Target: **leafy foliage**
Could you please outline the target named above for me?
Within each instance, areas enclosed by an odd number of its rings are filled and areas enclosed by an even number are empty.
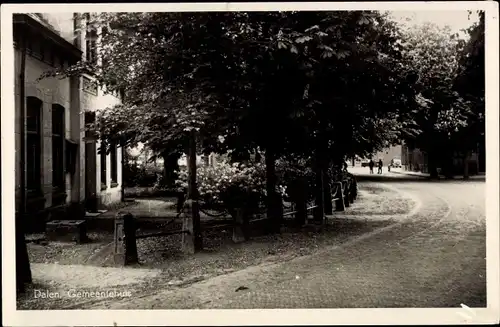
[[[245,206],[249,203],[259,204],[266,194],[265,166],[259,163],[244,164],[242,163],[230,163],[227,161],[221,161],[212,166],[200,166],[197,170],[197,174],[198,192],[201,200],[208,206],[218,207],[223,206],[230,210]],[[179,170],[177,184],[181,190],[186,190],[188,178],[186,170]],[[283,187],[279,187],[277,191],[284,191]]]
[[[485,143],[485,41],[484,12],[479,12],[479,20],[467,30],[470,38],[464,47],[460,55],[460,67],[454,82],[454,89],[464,100],[469,110],[467,112],[467,124],[458,130],[454,138],[456,143],[459,143],[461,149],[465,152],[476,149],[477,143]]]
[[[479,53],[477,47],[484,47],[484,40],[481,45],[479,28],[475,25],[469,29],[470,36],[474,30],[477,35],[466,41],[455,34],[447,27],[441,28],[434,24],[428,23],[421,26],[414,26],[402,32],[403,63],[408,71],[414,72],[418,77],[415,87],[419,94],[417,98],[418,107],[413,113],[413,118],[419,132],[412,135],[408,135],[404,138],[410,146],[422,149],[428,153],[432,171],[440,160],[446,167],[445,161],[450,161],[455,152],[466,152],[477,147],[477,136],[481,135],[477,130],[477,126],[483,124],[480,120],[484,114],[476,113],[474,101],[460,86],[467,80],[466,74],[484,74],[484,65],[483,72],[466,68],[466,62],[472,63],[470,52]],[[481,95],[484,97],[484,87]]]
[[[98,65],[82,62],[66,70],[49,73],[64,76],[88,72],[110,91],[122,91],[125,96],[122,104],[102,111],[96,128],[102,138],[108,140],[125,139],[128,145],[143,143],[157,153],[172,154],[183,152],[186,144],[186,131],[198,130],[198,142],[203,152],[230,153],[234,161],[247,160],[250,154],[262,151],[274,159],[290,155],[303,158],[312,166],[312,156],[319,162],[339,164],[348,156],[365,156],[383,147],[398,142],[403,138],[424,149],[444,145],[452,139],[452,134],[465,129],[470,119],[472,100],[456,91],[454,82],[459,74],[469,74],[470,70],[459,71],[463,60],[461,54],[468,45],[449,30],[431,24],[402,30],[383,13],[371,11],[349,11],[319,12],[302,11],[296,12],[130,13],[102,13],[93,15],[88,27],[99,29]]]
[[[405,128],[405,111],[412,106],[412,90],[407,83],[406,72],[397,64],[402,51],[397,42],[397,26],[379,12],[264,12],[176,13],[103,13],[94,15],[89,26],[102,28],[99,34],[99,65],[93,66],[85,62],[58,73],[63,75],[90,72],[111,91],[126,91],[123,105],[103,110],[98,128],[102,137],[109,139],[125,136],[129,144],[144,143],[156,151],[182,152],[184,148],[185,131],[195,128],[200,132],[202,149],[208,151],[251,153],[258,147],[263,150],[270,148],[281,153],[310,153],[319,142],[340,160],[345,154],[370,152],[386,143],[387,139],[394,141]],[[218,136],[224,136],[225,143],[218,142]],[[387,124],[394,124],[396,128],[387,130]]]

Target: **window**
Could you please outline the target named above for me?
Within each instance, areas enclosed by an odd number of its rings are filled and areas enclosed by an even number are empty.
[[[86,21],[86,32],[85,36],[86,44],[86,59],[89,63],[94,64],[98,63],[97,62],[97,32],[96,28],[91,25],[90,20],[90,14],[86,13],[84,17]]]
[[[64,153],[65,127],[64,129],[65,121],[65,108],[59,105],[53,105],[52,108],[52,177],[52,186],[58,188],[64,188],[65,181],[64,166]]]
[[[111,171],[111,182],[114,184],[118,183],[117,182],[117,149],[116,144],[113,144],[111,147],[110,151]]]
[[[101,184],[107,185],[107,179],[106,172],[107,174],[106,163],[106,145],[104,140],[102,140],[99,152],[100,152],[100,163],[101,169],[100,167],[101,173]]]
[[[40,129],[41,121],[41,115],[43,102],[37,98],[33,97],[28,97],[27,100],[26,125],[26,161],[25,165],[26,173],[26,187],[29,192],[39,192],[41,189],[41,133]]]

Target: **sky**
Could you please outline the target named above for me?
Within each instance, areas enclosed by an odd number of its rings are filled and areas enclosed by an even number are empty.
[[[390,13],[394,18],[398,22],[409,25],[415,24],[420,25],[427,22],[431,22],[443,27],[447,25],[455,32],[461,34],[460,30],[468,27],[478,20],[478,16],[474,12],[469,21],[468,16],[468,11],[464,10],[446,10],[448,11],[438,10],[432,11],[391,11]]]

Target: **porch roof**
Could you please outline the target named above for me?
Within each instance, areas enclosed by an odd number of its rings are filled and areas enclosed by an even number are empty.
[[[14,40],[21,38],[27,39],[40,38],[49,43],[68,60],[71,62],[76,62],[80,60],[82,56],[82,51],[75,45],[69,42],[56,32],[30,16],[29,14],[14,14],[13,17]]]

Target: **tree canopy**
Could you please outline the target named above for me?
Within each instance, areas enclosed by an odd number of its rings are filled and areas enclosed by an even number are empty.
[[[181,152],[185,130],[198,129],[204,151],[232,151],[239,153],[252,151],[258,147],[265,150],[271,148],[279,154],[290,152],[308,155],[317,145],[342,159],[344,155],[367,154],[399,138],[402,132],[412,130],[407,116],[415,106],[412,83],[414,74],[399,63],[405,52],[399,41],[398,27],[382,13],[365,11],[339,12],[251,12],[183,13],[104,13],[92,15],[89,27],[99,29],[98,66],[84,61],[59,74],[90,73],[110,91],[125,90],[125,99],[121,105],[102,111],[99,130],[102,137],[110,139],[125,135],[129,144],[144,143],[156,151]]]
[[[143,143],[158,153],[178,153],[183,151],[186,131],[196,129],[200,135],[199,142],[204,152],[230,152],[237,158],[244,158],[257,149],[272,150],[276,156],[293,153],[307,157],[320,150],[328,154],[328,160],[341,161],[347,156],[367,156],[380,148],[404,139],[411,145],[427,150],[444,146],[470,125],[471,117],[481,118],[481,104],[473,108],[472,103],[481,103],[481,83],[474,83],[475,89],[463,86],[470,80],[481,81],[480,69],[484,40],[484,20],[469,29],[471,37],[466,43],[449,29],[430,24],[404,29],[389,19],[387,14],[371,11],[344,11],[322,12],[295,11],[291,12],[136,13],[101,13],[92,15],[87,28],[98,28],[98,65],[83,61],[67,70],[49,73],[66,75],[88,72],[110,91],[124,91],[125,97],[122,104],[102,111],[98,128],[101,138],[108,139],[125,136],[128,145]]]
[[[478,138],[481,134],[477,129],[484,124],[484,109],[477,109],[485,105],[479,103],[484,102],[484,21],[482,17],[479,22],[473,25],[467,30],[468,40],[461,38],[457,33],[453,33],[449,27],[442,27],[429,23],[419,26],[414,26],[402,31],[402,40],[404,48],[403,63],[407,68],[418,76],[415,86],[418,93],[419,107],[414,113],[413,117],[419,131],[418,135],[410,135],[404,139],[412,147],[416,147],[428,152],[431,170],[437,166],[438,162],[451,160],[455,151],[464,153],[477,148]]]

